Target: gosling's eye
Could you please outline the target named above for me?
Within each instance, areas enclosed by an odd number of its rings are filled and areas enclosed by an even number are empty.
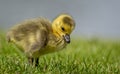
[[[66,30],[62,27],[61,26],[62,31],[64,31]]]

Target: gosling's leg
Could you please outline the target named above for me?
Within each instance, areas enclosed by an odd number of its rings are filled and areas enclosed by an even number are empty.
[[[38,66],[39,64],[39,58],[35,58],[35,66]]]

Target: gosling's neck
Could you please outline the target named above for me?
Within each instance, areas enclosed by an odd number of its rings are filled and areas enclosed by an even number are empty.
[[[59,33],[53,30],[49,40],[49,45],[54,47],[58,49],[57,50],[64,48],[66,46],[66,42],[65,42],[63,37],[62,36],[61,37]]]

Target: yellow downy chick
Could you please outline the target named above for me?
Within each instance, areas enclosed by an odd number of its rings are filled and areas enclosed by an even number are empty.
[[[69,43],[70,43],[70,35],[73,30],[75,26],[75,23],[72,17],[68,14],[61,14],[55,18],[52,23],[48,20],[44,18],[40,18],[30,19],[16,25],[12,28],[10,30],[7,34],[7,41],[10,42],[11,42],[16,45],[19,49],[25,53],[28,58],[28,61],[33,64],[34,60],[35,62],[35,66],[37,66],[39,62],[39,56],[49,53],[61,50],[62,49]]]

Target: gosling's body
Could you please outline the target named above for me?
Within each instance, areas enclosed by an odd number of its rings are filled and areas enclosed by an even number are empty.
[[[74,28],[74,20],[73,22],[72,17],[66,14],[61,14],[63,15],[58,16],[52,23],[48,20],[44,18],[38,18],[27,20],[19,24],[18,24],[10,30],[7,34],[7,38],[8,42],[12,42],[13,43],[18,47],[19,47],[19,49],[25,53],[28,58],[30,63],[33,63],[34,58],[36,63],[35,65],[38,65],[38,60],[39,56],[49,53],[61,50],[61,49],[65,48],[65,47],[69,42],[69,37],[66,36],[66,39],[65,36],[66,34],[70,34]],[[66,29],[66,32],[64,33],[63,34],[64,30],[63,28],[64,26],[65,25]],[[63,17],[67,17],[67,21],[65,18]],[[68,43],[65,41],[68,40]],[[67,29],[67,27],[68,27],[70,28]],[[66,25],[64,24],[66,24],[68,25]],[[62,26],[62,30],[61,28]],[[68,33],[67,31],[68,30]]]
[[[24,21],[24,22],[17,25],[11,29],[8,33],[8,41],[12,42],[17,45],[20,49],[20,50],[25,52],[28,56],[34,57],[38,57],[39,56],[50,52],[57,51],[65,46],[66,46],[66,44],[63,38],[62,37],[60,38],[54,37],[56,36],[52,34],[52,31],[51,24],[47,19],[43,18],[35,18],[37,19],[32,19]]]

